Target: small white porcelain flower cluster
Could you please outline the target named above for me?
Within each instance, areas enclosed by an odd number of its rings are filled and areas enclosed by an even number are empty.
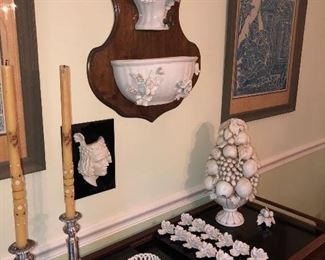
[[[167,221],[162,221],[161,228],[157,231],[161,235],[170,234],[170,241],[180,241],[185,242],[183,246],[190,249],[197,249],[196,256],[198,258],[205,258],[203,257],[214,258],[217,260],[230,260],[240,255],[248,256],[247,260],[264,260],[268,259],[267,253],[262,249],[257,249],[255,246],[250,252],[250,246],[240,240],[233,241],[232,235],[226,232],[222,233],[218,229],[199,218],[194,219],[189,213],[183,213],[181,216],[181,220],[176,226]],[[233,247],[229,250],[230,255],[222,250],[223,247]],[[211,240],[216,241],[215,244],[217,248],[211,243],[204,241],[205,240]],[[190,232],[196,232],[201,233],[200,236],[196,235]],[[184,229],[187,225],[188,230]]]
[[[183,81],[178,81],[176,84],[177,91],[176,100],[187,97],[190,93],[193,87],[192,80],[181,80]]]
[[[130,73],[130,75],[134,81],[135,85],[129,86],[128,91],[134,95],[136,99],[136,104],[139,105],[148,106],[150,102],[156,93],[157,90],[160,86],[163,81],[163,79],[164,71],[162,67],[158,67],[156,70],[154,75],[152,75],[152,71],[151,70],[149,74],[146,79],[141,73],[134,74],[136,73]]]
[[[267,208],[262,208],[258,216],[257,221],[257,225],[260,225],[264,223],[267,227],[271,227],[273,223],[274,224],[275,224],[274,213],[266,207]]]

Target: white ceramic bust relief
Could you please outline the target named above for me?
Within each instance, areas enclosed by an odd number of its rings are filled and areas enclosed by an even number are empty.
[[[76,143],[80,143],[79,149],[80,155],[80,159],[78,163],[78,172],[82,175],[84,180],[91,185],[97,187],[97,183],[96,181],[98,177],[107,175],[107,168],[112,161],[112,158],[110,152],[107,147],[104,139],[101,135],[98,140],[90,144],[86,144],[84,136],[80,133],[74,134],[74,139]]]

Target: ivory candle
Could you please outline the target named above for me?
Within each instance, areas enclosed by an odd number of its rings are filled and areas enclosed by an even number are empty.
[[[74,191],[73,164],[72,157],[72,147],[71,124],[71,90],[70,69],[68,66],[62,65],[60,67],[60,77],[61,99],[61,106],[62,128],[62,145],[63,167],[64,196],[65,204],[65,214],[68,219],[74,219],[76,212],[75,208]]]
[[[72,119],[71,116],[71,92],[70,69],[68,66],[62,65],[60,67],[60,77],[61,99],[61,106],[62,128],[62,138],[63,172],[64,188],[65,208],[66,206],[65,214],[68,219],[73,219],[75,216],[74,183],[73,168],[72,151],[72,147],[71,124]]]
[[[14,217],[15,226],[16,246],[21,249],[27,246],[27,206],[24,177],[21,165],[19,147],[19,142],[17,128],[17,121],[16,102],[14,78],[13,71],[13,67],[9,65],[3,65],[1,67],[3,87],[4,104],[6,128],[9,160],[11,179],[13,203]]]

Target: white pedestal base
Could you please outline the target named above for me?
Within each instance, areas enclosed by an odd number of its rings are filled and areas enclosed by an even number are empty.
[[[218,212],[215,219],[220,224],[224,226],[231,227],[236,227],[241,226],[244,222],[244,218],[242,214],[235,209],[225,209],[224,207],[224,209]]]

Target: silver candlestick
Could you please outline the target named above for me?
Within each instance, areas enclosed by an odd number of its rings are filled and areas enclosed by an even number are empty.
[[[68,254],[69,260],[81,260],[79,252],[79,239],[76,235],[76,234],[80,229],[80,225],[76,222],[82,217],[81,213],[77,212],[76,211],[75,217],[72,219],[68,219],[65,214],[60,215],[59,219],[66,224],[63,228],[64,233],[68,235],[68,237],[66,240],[66,242],[68,250]]]
[[[34,255],[32,255],[29,251],[33,248],[35,247],[36,243],[35,241],[28,239],[27,241],[27,245],[23,248],[18,248],[16,245],[16,243],[11,244],[9,248],[8,249],[9,253],[16,255],[15,260],[34,260]]]

